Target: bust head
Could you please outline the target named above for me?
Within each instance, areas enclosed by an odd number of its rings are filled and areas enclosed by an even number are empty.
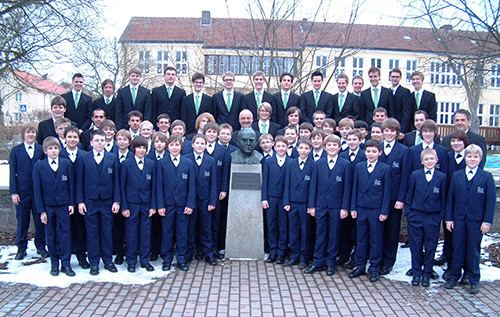
[[[258,140],[257,139],[256,133],[253,129],[249,128],[243,128],[238,132],[237,137],[237,142],[238,146],[242,153],[246,156],[250,156],[254,150]]]

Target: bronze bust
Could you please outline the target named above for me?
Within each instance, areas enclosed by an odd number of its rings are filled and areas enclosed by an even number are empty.
[[[236,164],[259,164],[263,157],[263,155],[255,150],[258,141],[256,132],[250,128],[242,128],[237,134],[236,140],[239,150],[235,151],[231,154],[231,163]]]

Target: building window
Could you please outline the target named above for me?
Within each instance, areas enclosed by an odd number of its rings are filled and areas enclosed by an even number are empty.
[[[449,63],[442,62],[431,62],[431,83],[434,84],[448,85],[457,86],[461,84],[460,80],[453,70]]]
[[[263,62],[262,71],[267,75],[271,74],[271,57],[267,56],[264,56],[263,58]]]
[[[138,66],[142,71],[144,73],[149,73],[149,69],[151,61],[150,55],[150,51],[148,50],[140,50],[139,53],[139,61]]]
[[[240,75],[241,74],[240,67],[240,60],[239,56],[236,56],[232,55],[234,56],[229,56],[229,65],[228,69],[236,75]]]
[[[496,88],[500,88],[500,64],[496,64],[498,65],[492,65],[491,72],[491,81],[490,86]]]
[[[177,73],[185,75],[187,72],[188,67],[187,66],[187,51],[177,51],[176,54],[176,66]]]
[[[22,102],[22,92],[16,92],[15,95],[15,101],[18,102]]]
[[[251,57],[249,56],[242,56],[239,58],[240,62],[240,75],[247,75],[251,74]]]
[[[168,51],[158,51],[157,54],[157,74],[163,74],[165,69],[168,65]]]
[[[381,59],[379,58],[372,58],[371,61],[371,67],[376,67],[380,69],[381,69]]]
[[[460,105],[460,103],[454,102],[439,102],[438,105],[438,123],[441,124],[452,124],[453,122],[453,117],[455,112],[459,109]]]
[[[283,72],[287,72],[292,74],[295,75],[295,60],[294,58],[286,57],[284,58],[283,59]]]
[[[218,66],[218,56],[214,55],[206,55],[206,70],[205,70],[208,75],[213,75],[217,74]]]
[[[398,68],[399,70],[399,59],[389,59],[388,68],[388,80],[390,83],[390,75],[391,71],[395,68]]]
[[[341,58],[336,57],[335,60],[335,65],[334,63],[335,69],[335,78],[337,78],[339,74],[345,73],[345,57]]]
[[[477,108],[477,116],[479,125],[482,126],[483,124],[483,104],[479,104]]]
[[[490,107],[489,126],[492,127],[496,127],[500,126],[500,104],[491,104]]]
[[[409,83],[411,82],[411,74],[415,71],[417,70],[417,60],[407,60],[406,65],[406,82]]]
[[[316,57],[316,61],[315,65],[316,69],[317,69],[322,72],[322,73],[325,78],[327,73],[326,71],[328,60],[327,56],[319,55],[317,56]]]
[[[362,78],[363,74],[363,58],[361,58],[353,57],[353,77],[357,75],[361,76]]]

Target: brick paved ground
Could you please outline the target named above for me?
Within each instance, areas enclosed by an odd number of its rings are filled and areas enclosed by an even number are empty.
[[[189,273],[176,272],[149,285],[126,285],[111,283],[95,283],[77,284],[67,288],[40,288],[25,284],[6,285],[0,283],[0,316],[207,316],[382,316],[500,316],[500,281],[492,283],[482,283],[481,293],[477,296],[471,295],[464,288],[458,287],[452,291],[444,290],[443,285],[425,290],[420,287],[413,287],[404,282],[391,281],[384,278],[372,285],[365,276],[355,280],[350,279],[342,268],[334,277],[328,277],[324,272],[305,276],[297,269],[285,268],[260,261],[227,261],[222,265],[215,267],[207,266],[203,262],[192,264]]]

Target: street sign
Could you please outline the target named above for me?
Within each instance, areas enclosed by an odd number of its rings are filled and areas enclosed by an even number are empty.
[[[19,112],[23,113],[27,111],[27,105],[23,104],[22,103],[19,107]]]

